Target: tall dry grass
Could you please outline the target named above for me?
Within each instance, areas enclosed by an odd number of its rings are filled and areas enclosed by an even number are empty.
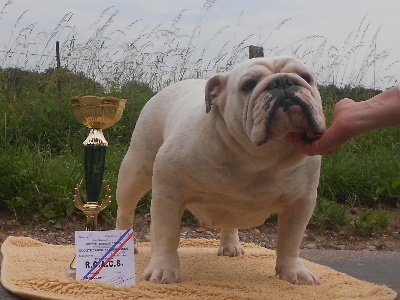
[[[110,89],[116,85],[120,86],[132,80],[148,84],[153,90],[158,90],[173,82],[189,78],[204,78],[218,72],[228,71],[238,62],[247,58],[249,44],[256,44],[264,47],[264,52],[267,56],[284,55],[292,55],[299,58],[313,69],[322,85],[334,84],[340,86],[346,85],[379,88],[386,88],[395,84],[396,79],[391,72],[398,61],[391,61],[390,51],[379,49],[379,26],[376,30],[364,17],[356,29],[349,32],[343,46],[331,45],[323,35],[309,35],[283,45],[270,45],[270,39],[292,19],[286,19],[263,35],[249,32],[247,36],[238,36],[241,14],[235,26],[228,23],[225,27],[218,28],[211,34],[204,30],[204,17],[212,10],[216,0],[206,0],[192,28],[188,28],[181,23],[185,15],[185,10],[178,12],[172,21],[153,24],[137,18],[125,27],[120,26],[117,19],[119,12],[115,7],[106,8],[89,28],[77,28],[74,24],[74,13],[67,12],[55,26],[47,31],[38,31],[39,23],[22,25],[27,12],[25,11],[17,18],[3,49],[0,49],[0,66],[24,68],[39,71],[56,66],[54,44],[60,40],[62,65],[75,72],[82,72],[92,79],[104,84]],[[14,2],[8,0],[0,11],[0,27],[4,15]]]

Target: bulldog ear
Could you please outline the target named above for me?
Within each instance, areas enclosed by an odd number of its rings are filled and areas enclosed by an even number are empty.
[[[209,113],[211,109],[211,105],[212,105],[216,104],[214,100],[215,99],[219,96],[224,89],[227,80],[226,76],[222,75],[215,75],[208,80],[206,84],[205,91],[205,95],[206,113]]]

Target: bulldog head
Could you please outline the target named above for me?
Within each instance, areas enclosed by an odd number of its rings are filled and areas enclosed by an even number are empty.
[[[208,80],[205,93],[206,113],[210,112],[212,105],[217,108],[225,121],[228,131],[238,133],[242,132],[257,146],[263,145],[272,139],[285,137],[292,132],[301,133],[304,139],[312,140],[323,134],[326,128],[321,99],[314,76],[311,71],[298,60],[291,57],[275,57],[273,58],[259,58],[248,60],[238,65],[229,73],[216,75]]]

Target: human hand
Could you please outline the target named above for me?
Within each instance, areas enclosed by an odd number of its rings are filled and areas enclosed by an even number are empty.
[[[357,102],[350,99],[345,98],[335,104],[332,123],[330,128],[327,129],[325,133],[316,139],[311,141],[305,140],[302,133],[290,133],[288,137],[296,150],[310,156],[319,154],[324,155],[330,154],[336,151],[348,140],[355,135],[355,128],[353,128],[352,119],[352,111],[356,110]]]

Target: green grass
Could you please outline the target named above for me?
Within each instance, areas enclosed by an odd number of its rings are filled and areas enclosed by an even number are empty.
[[[69,100],[73,93],[82,94],[91,91],[100,95],[107,95],[102,86],[88,80],[84,80],[81,74],[73,74],[66,69],[61,75],[68,78],[68,84],[64,85],[63,96],[59,100],[57,91],[54,87],[55,77],[51,71],[48,75],[25,73],[31,77],[30,81],[24,76],[20,76],[27,83],[20,88],[13,86],[9,89],[3,89],[0,104],[2,111],[0,118],[0,143],[0,209],[12,211],[18,219],[47,221],[55,226],[59,225],[59,220],[73,212],[72,200],[75,186],[83,176],[83,141],[89,131],[75,120]],[[344,146],[336,153],[323,158],[318,202],[313,221],[317,224],[328,223],[339,226],[348,223],[348,215],[345,207],[364,206],[375,208],[387,205],[394,207],[399,204],[400,186],[400,128],[393,128],[367,133],[355,138]],[[120,122],[105,131],[109,146],[106,159],[105,179],[111,187],[113,200],[117,181],[118,169],[129,144],[131,134],[138,116],[144,104],[154,93],[148,86],[131,82],[112,91],[112,95],[129,99],[126,108]],[[331,87],[320,87],[325,104],[327,119],[330,123],[332,105],[343,96],[343,89]],[[358,100],[363,100],[379,92],[366,89],[353,89],[347,88],[346,92]],[[141,213],[149,212],[151,193],[139,204],[137,211]],[[110,219],[115,215],[117,206],[115,200],[104,215]],[[368,227],[368,223],[359,221],[358,226]],[[41,81],[41,87],[35,85],[39,77]],[[188,221],[191,216],[186,214]]]
[[[75,186],[83,176],[83,141],[89,131],[76,121],[69,101],[70,97],[90,94],[100,96],[110,95],[128,99],[122,118],[116,125],[106,130],[105,134],[110,146],[107,152],[105,178],[110,185],[114,199],[118,170],[129,143],[131,134],[142,107],[155,92],[175,81],[187,78],[206,78],[215,73],[230,70],[234,64],[246,58],[249,36],[227,40],[212,58],[206,59],[208,50],[215,41],[222,42],[229,27],[217,29],[201,50],[198,43],[204,17],[216,1],[206,0],[197,22],[191,32],[187,33],[180,25],[183,12],[179,12],[171,24],[145,25],[138,35],[137,27],[142,23],[138,19],[125,28],[114,28],[113,21],[116,14],[112,8],[106,9],[98,20],[88,30],[88,40],[80,40],[71,23],[72,13],[68,13],[57,25],[47,40],[37,40],[34,23],[21,29],[22,13],[8,42],[14,53],[4,53],[0,60],[0,156],[0,209],[12,211],[19,220],[45,220],[56,227],[60,220],[73,212],[72,200]],[[400,128],[392,128],[364,134],[353,139],[339,151],[323,158],[319,196],[320,200],[313,221],[320,224],[326,222],[339,225],[347,222],[346,208],[353,206],[367,206],[375,209],[386,205],[394,207],[399,206],[400,192]],[[363,82],[377,66],[385,71],[377,72],[383,76],[369,85],[390,87],[396,81],[387,73],[395,63],[387,64],[388,53],[376,47],[377,32],[368,40],[372,26],[363,19],[357,30],[350,32],[343,47],[329,46],[325,38],[320,36],[305,37],[283,48],[268,48],[268,39],[291,19],[286,19],[265,37],[259,36],[265,54],[269,56],[284,54],[294,55],[310,65],[324,86],[320,87],[328,123],[331,119],[333,105],[342,98],[347,97],[357,100],[368,99],[380,91],[363,88]],[[61,55],[63,68],[54,69],[54,39],[62,36]],[[149,212],[151,193],[139,205],[137,211],[143,213]],[[101,214],[109,219],[115,217],[116,205],[114,200],[108,212]],[[43,56],[31,56],[25,51],[33,47]],[[32,57],[39,57],[34,69],[29,71]],[[359,226],[367,227],[370,222],[368,218],[359,221]],[[121,42],[121,36],[133,37],[134,40]],[[0,13],[5,12],[12,2],[8,1]],[[192,217],[185,213],[188,220]]]

